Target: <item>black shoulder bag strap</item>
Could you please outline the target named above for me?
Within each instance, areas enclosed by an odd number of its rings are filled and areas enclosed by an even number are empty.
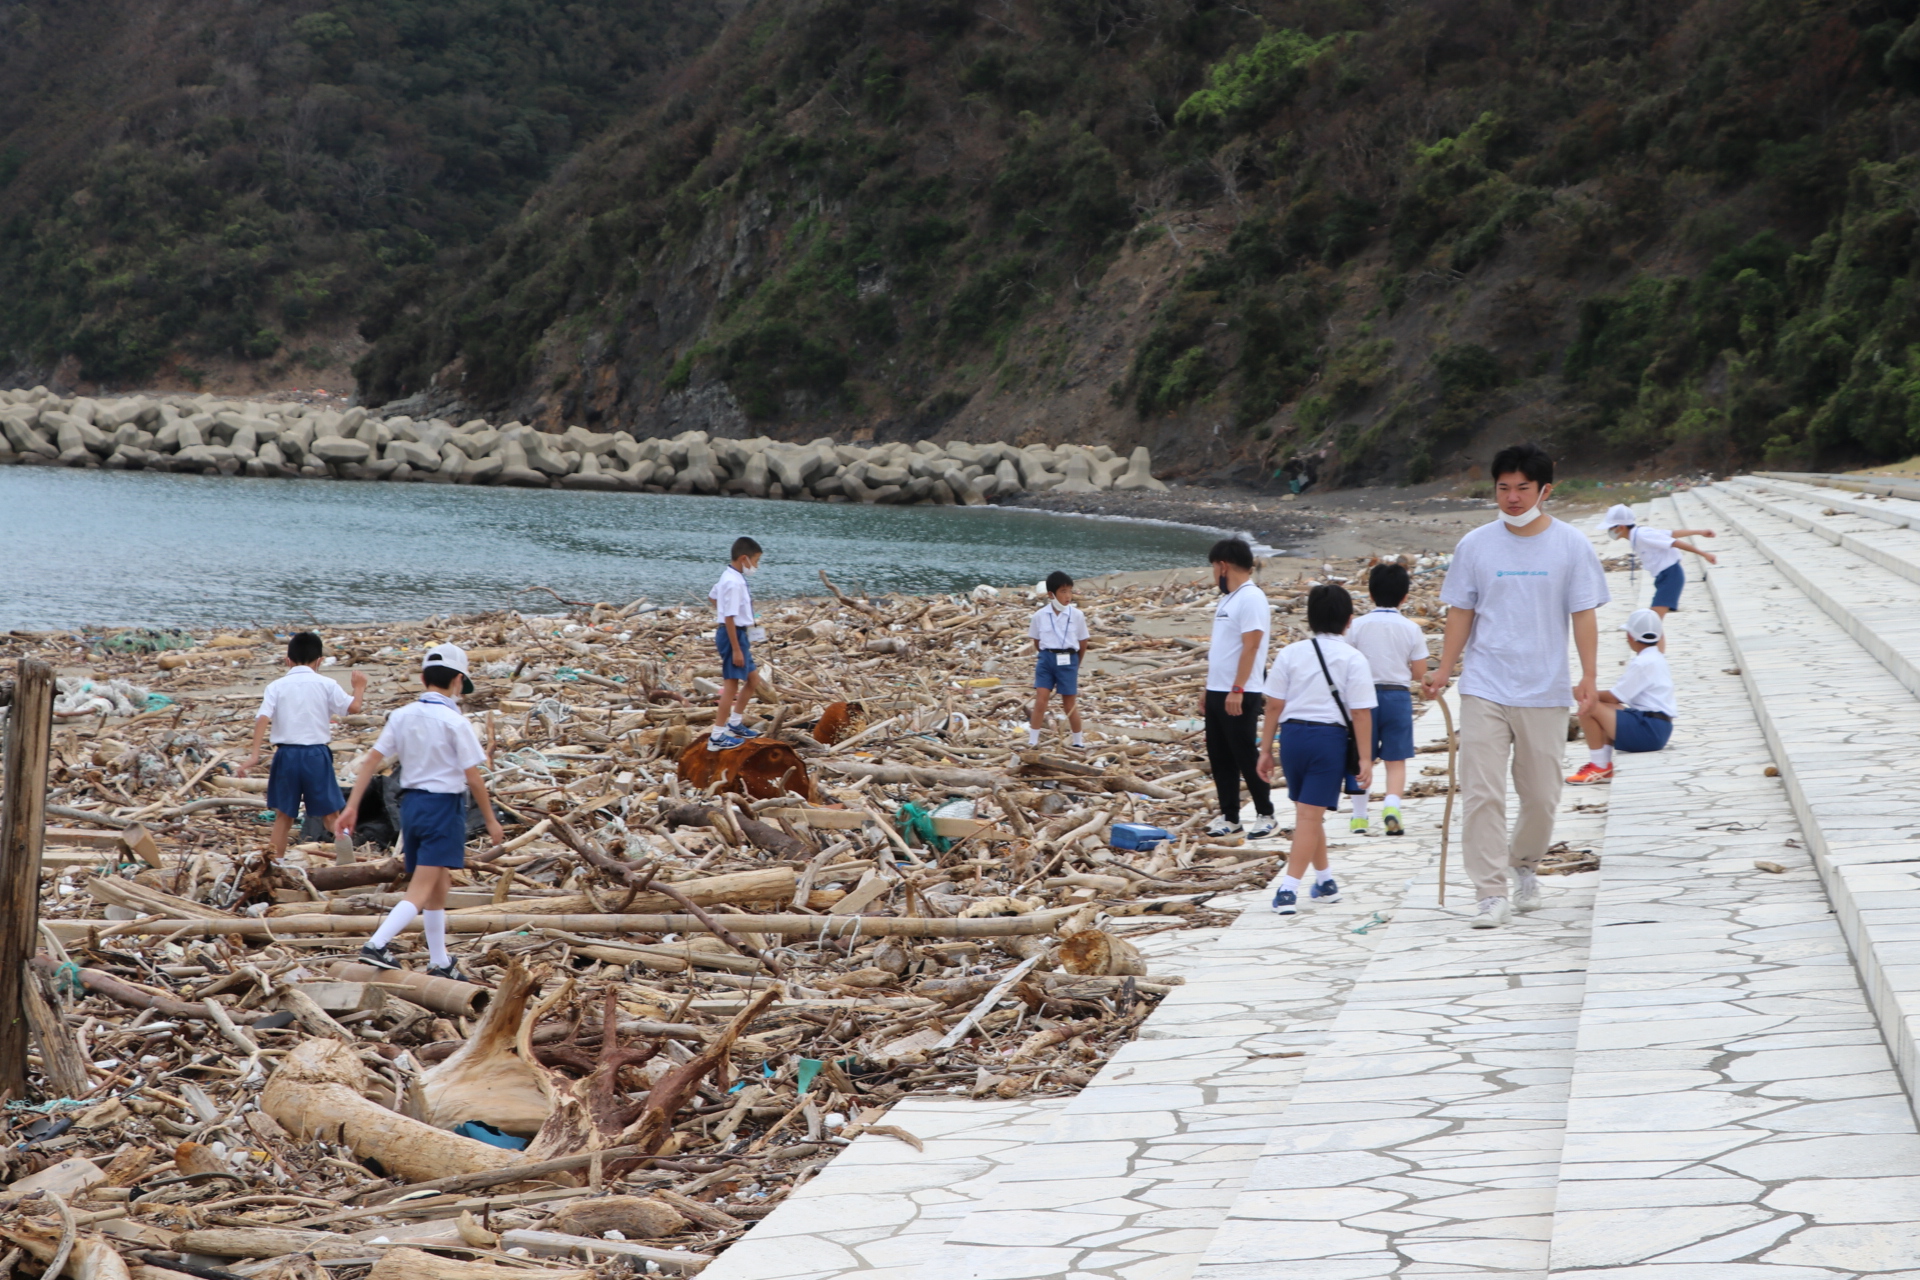
[[[1360,768],[1359,750],[1356,732],[1351,716],[1337,687],[1331,677],[1330,672],[1316,638],[1310,638],[1328,688],[1340,712],[1347,731],[1346,772],[1348,776],[1356,776]]]

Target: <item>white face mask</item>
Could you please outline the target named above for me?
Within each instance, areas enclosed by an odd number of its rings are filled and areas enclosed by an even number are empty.
[[[750,576],[756,573],[758,566],[750,564],[742,570],[743,576]]]
[[[1050,598],[1049,602],[1052,610],[1055,613],[1063,612],[1067,606],[1063,605],[1057,598]]]
[[[1521,515],[1510,515],[1504,509],[1496,508],[1496,512],[1500,520],[1510,527],[1518,528],[1527,526],[1534,522],[1539,516],[1539,503],[1537,502]]]

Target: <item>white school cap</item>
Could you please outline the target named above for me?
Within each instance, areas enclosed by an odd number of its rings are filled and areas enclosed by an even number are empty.
[[[1610,528],[1621,526],[1634,526],[1637,522],[1636,517],[1630,507],[1623,504],[1614,504],[1608,510],[1603,518],[1603,527]]]
[[[1663,632],[1661,616],[1651,609],[1645,608],[1632,611],[1622,628],[1634,639],[1646,644],[1655,644],[1661,639]]]
[[[422,669],[437,666],[457,671],[462,675],[462,694],[471,694],[474,690],[467,657],[463,649],[450,643],[444,643],[431,647],[422,658]]]

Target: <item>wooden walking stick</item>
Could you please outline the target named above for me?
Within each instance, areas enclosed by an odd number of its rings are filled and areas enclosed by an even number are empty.
[[[1447,772],[1448,781],[1442,828],[1439,864],[1438,905],[1444,906],[1446,893],[1446,872],[1451,823],[1456,787],[1456,773],[1455,769],[1457,742],[1450,710],[1443,692],[1437,700],[1440,706],[1445,724],[1448,751]]]

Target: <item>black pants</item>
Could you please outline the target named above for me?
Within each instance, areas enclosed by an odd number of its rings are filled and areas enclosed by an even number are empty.
[[[1258,731],[1264,709],[1264,694],[1249,692],[1242,694],[1242,714],[1236,717],[1226,714],[1225,705],[1229,693],[1209,690],[1205,695],[1205,737],[1210,766],[1222,814],[1230,821],[1238,822],[1240,813],[1240,781],[1244,777],[1258,815],[1272,816],[1271,787],[1257,776]]]

